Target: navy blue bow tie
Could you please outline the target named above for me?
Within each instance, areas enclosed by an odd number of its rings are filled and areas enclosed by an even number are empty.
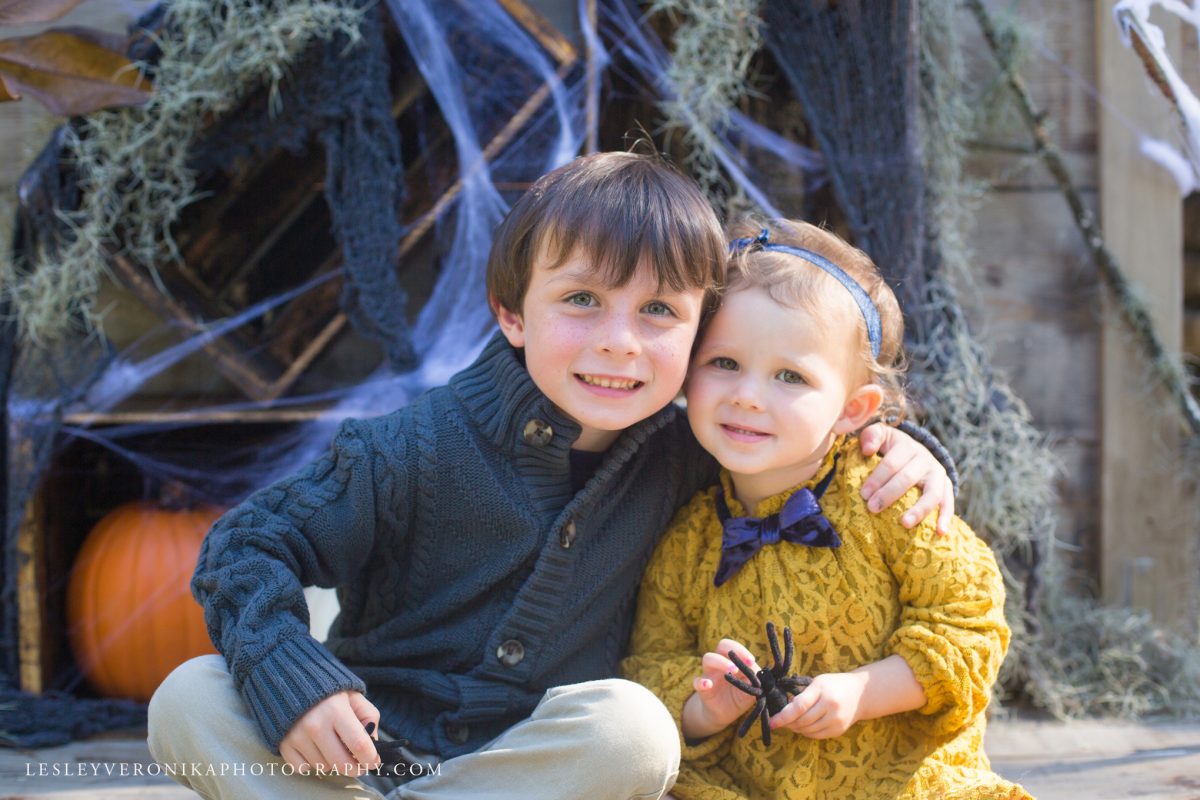
[[[838,547],[841,543],[839,536],[822,513],[818,501],[832,480],[836,467],[836,456],[834,466],[814,491],[803,487],[788,498],[780,512],[763,517],[731,517],[722,487],[718,487],[716,498],[716,509],[723,526],[722,552],[713,584],[718,587],[730,578],[765,545],[777,543],[781,540],[813,547]]]

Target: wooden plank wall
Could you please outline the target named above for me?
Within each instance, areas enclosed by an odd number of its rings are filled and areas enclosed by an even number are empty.
[[[970,159],[970,173],[992,184],[978,208],[972,243],[978,259],[972,317],[994,352],[994,363],[1007,372],[1060,462],[1057,537],[1086,580],[1099,586],[1106,603],[1150,608],[1162,620],[1181,620],[1186,596],[1195,591],[1195,564],[1185,557],[1195,535],[1168,518],[1192,500],[1166,490],[1162,477],[1146,479],[1145,468],[1160,446],[1141,424],[1148,402],[1141,374],[1114,353],[1127,334],[1119,323],[1106,322],[1105,294],[1064,198],[1028,147],[1032,138],[1014,113],[1004,113]],[[1112,50],[1111,2],[1066,1],[1052,4],[1010,3],[1021,20],[1030,44],[1021,72],[1087,204],[1099,215],[1101,193],[1110,202],[1105,220],[1121,266],[1148,296],[1161,300],[1165,340],[1179,346],[1181,294],[1181,201],[1161,171],[1134,152],[1116,159],[1116,132],[1133,139],[1127,124],[1150,131],[1165,121],[1165,104],[1158,102],[1132,55]],[[982,41],[969,80],[980,81],[996,68]],[[1120,86],[1111,80],[1117,57],[1129,56],[1131,71]],[[1162,254],[1148,263],[1144,247],[1150,239],[1164,245]],[[1101,74],[1114,95],[1101,103],[1096,95]],[[1100,152],[1101,128],[1107,131],[1111,148]],[[973,21],[964,18],[963,30],[973,37]]]
[[[1101,590],[1107,604],[1149,609],[1159,621],[1185,623],[1196,588],[1196,559],[1190,491],[1179,481],[1181,429],[1177,420],[1157,410],[1173,408],[1174,402],[1159,382],[1146,382],[1146,353],[1110,304],[1102,335],[1101,428]],[[1166,171],[1139,154],[1139,138],[1146,136],[1172,141],[1178,136],[1178,123],[1173,109],[1147,83],[1141,63],[1122,43],[1104,8],[1098,8],[1096,34],[1100,88],[1115,112],[1101,116],[1099,130],[1101,223],[1108,246],[1147,306],[1164,347],[1177,354],[1181,345],[1183,281],[1182,202],[1176,182]],[[1181,25],[1171,14],[1159,14],[1153,18],[1160,24],[1168,51],[1179,60]],[[1195,630],[1195,619],[1186,626]]]
[[[1200,373],[1200,192],[1195,192],[1185,200],[1184,233],[1184,282],[1185,300],[1184,323],[1184,350],[1190,362],[1193,376]],[[1194,28],[1185,26],[1182,38],[1182,54],[1180,66],[1184,80],[1200,94],[1200,36]]]
[[[1086,574],[1095,574],[1098,562],[1100,291],[1097,276],[1063,197],[1031,150],[1032,137],[1001,89],[985,102],[999,110],[985,137],[971,151],[967,174],[991,184],[975,211],[975,227],[969,242],[975,253],[974,289],[962,293],[973,325],[993,354],[993,364],[1009,375],[1012,387],[1028,406],[1036,426],[1048,436],[1061,469],[1055,485],[1059,495],[1056,536],[1066,546],[1059,551]],[[1085,0],[1043,4],[1026,2],[1011,4],[1027,34],[1052,57],[1032,47],[1020,70],[1037,105],[1048,112],[1048,121],[1074,179],[1089,204],[1094,203],[1097,183],[1096,139],[1097,107],[1085,83],[1095,74],[1094,3]],[[966,79],[979,87],[996,80],[996,65],[972,17],[962,13],[959,26],[974,57]]]

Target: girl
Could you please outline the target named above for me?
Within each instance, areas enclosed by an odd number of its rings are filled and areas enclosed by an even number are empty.
[[[689,420],[698,440],[723,465],[719,485],[701,492],[677,514],[643,578],[626,675],[655,691],[674,715],[683,735],[683,761],[674,793],[677,798],[1025,798],[1027,792],[992,773],[982,745],[989,692],[1009,642],[1001,577],[990,548],[956,517],[947,536],[938,536],[931,517],[909,532],[900,522],[917,493],[878,514],[869,512],[859,490],[872,465],[846,437],[881,413],[895,416],[903,409],[898,370],[903,324],[897,301],[869,258],[830,233],[801,222],[778,221],[735,232],[726,296],[698,346],[686,387]],[[724,677],[747,678],[728,657],[736,653],[753,671],[773,665],[765,631],[767,621],[792,629],[797,649],[790,673],[815,678],[770,719],[771,745],[755,723],[746,737],[737,736],[738,723],[755,702]]]

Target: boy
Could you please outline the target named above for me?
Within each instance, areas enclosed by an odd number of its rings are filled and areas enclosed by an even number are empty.
[[[721,282],[726,247],[719,223],[697,186],[653,157],[608,152],[579,159],[543,177],[518,201],[498,230],[488,265],[488,295],[501,328],[473,365],[392,415],[343,424],[328,455],[291,478],[260,491],[219,520],[205,541],[192,585],[222,658],[210,657],[183,664],[159,689],[150,707],[150,744],[163,763],[230,764],[226,775],[182,774],[180,780],[209,797],[377,795],[350,778],[300,774],[338,768],[353,775],[380,762],[367,723],[409,740],[416,760],[407,783],[373,782],[401,798],[538,797],[657,797],[672,784],[678,764],[678,738],[669,714],[648,691],[613,678],[628,637],[637,585],[658,537],[681,504],[717,474],[675,405],[698,327]],[[892,429],[866,434],[892,453],[877,478],[876,502],[891,502],[918,481],[926,485],[922,517],[948,493],[948,481],[932,456]],[[302,585],[338,586],[342,610],[324,645],[309,637]],[[235,768],[260,761],[267,769]]]

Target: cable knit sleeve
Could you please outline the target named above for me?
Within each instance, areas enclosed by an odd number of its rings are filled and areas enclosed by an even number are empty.
[[[383,462],[375,439],[380,422],[343,422],[327,454],[294,475],[256,493],[220,518],[205,538],[192,582],[193,594],[203,606],[210,637],[229,664],[233,679],[268,743],[274,750],[297,718],[322,699],[342,690],[365,691],[364,683],[309,634],[307,605],[302,590],[305,585],[334,586],[352,583],[370,556],[375,535],[392,501],[377,481],[385,477],[384,487],[396,486],[403,459],[387,459],[386,475],[377,475],[377,462]],[[403,452],[403,437],[392,430],[386,447]]]
[[[911,530],[904,529],[898,519],[917,497],[914,490],[892,509],[883,511],[877,519],[883,531],[881,543],[898,586],[902,609],[900,623],[888,642],[888,651],[903,656],[925,691],[927,702],[919,711],[930,736],[946,736],[959,731],[985,709],[1009,642],[1010,631],[1004,619],[1004,585],[992,550],[956,517],[947,536],[938,536],[933,515]]]
[[[662,700],[680,729],[683,706],[693,692],[693,680],[701,671],[701,652],[698,635],[699,617],[711,584],[697,578],[712,573],[701,568],[705,518],[712,515],[712,504],[707,492],[702,492],[679,511],[656,550],[644,575],[639,594],[629,654],[620,664],[624,677],[646,686]],[[681,736],[682,758],[694,766],[703,767],[719,761],[732,741],[734,726],[729,727],[697,743],[691,744]]]

